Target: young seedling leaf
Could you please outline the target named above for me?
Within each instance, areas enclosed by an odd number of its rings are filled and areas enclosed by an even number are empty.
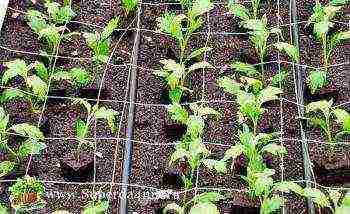
[[[109,202],[106,200],[101,200],[97,201],[93,201],[91,202],[83,209],[82,214],[102,214],[107,212],[109,206]]]
[[[186,124],[188,120],[188,112],[179,104],[173,104],[168,107],[168,111],[170,114],[172,119],[176,121],[183,123],[181,124]]]
[[[91,80],[91,76],[90,75],[85,69],[79,68],[72,68],[69,73],[70,73],[71,79],[72,79],[74,84],[80,87],[85,86],[89,84]]]
[[[176,15],[175,13],[171,12],[165,12],[161,17],[157,18],[158,27],[159,31],[169,34],[171,34],[172,29],[171,31],[173,21]]]
[[[221,160],[221,161],[216,160],[212,159],[206,159],[202,161],[205,166],[209,169],[211,170],[215,169],[217,171],[215,172],[222,173],[226,173],[227,171],[226,162]]]
[[[28,76],[26,80],[28,87],[30,87],[35,95],[37,95],[39,99],[44,100],[47,94],[48,89],[48,85],[39,77],[35,75],[31,75],[33,76]]]
[[[257,99],[260,104],[260,105],[264,103],[270,101],[277,100],[280,98],[276,95],[283,94],[283,91],[279,88],[271,86],[269,86],[260,91],[260,93],[258,95]]]
[[[12,88],[10,89],[5,89],[1,96],[1,102],[6,102],[12,100],[18,99],[25,98],[28,96],[20,90],[18,89]]]
[[[40,141],[28,139],[23,143],[22,144],[19,148],[17,152],[21,159],[23,159],[29,156],[30,155],[34,155],[41,154],[42,150],[44,150],[46,147],[45,143],[44,143]]]
[[[322,208],[326,207],[330,207],[330,203],[327,196],[320,190],[315,188],[306,187],[304,190],[304,193],[307,198],[309,198],[316,204],[320,207]]]
[[[16,164],[15,162],[7,161],[2,161],[4,162],[0,162],[0,178],[7,175],[12,172],[15,168]]]
[[[47,27],[39,31],[39,39],[43,38],[49,44],[53,47],[55,47],[59,44],[61,37],[60,33],[59,32],[58,28],[53,25],[48,25]]]
[[[42,79],[44,80],[48,80],[49,78],[49,72],[48,70],[43,63],[39,62],[35,62],[33,65],[34,69],[36,70],[36,74]]]
[[[213,49],[210,47],[204,47],[197,49],[190,54],[187,58],[186,60],[190,60],[191,59],[196,58],[207,52],[211,51]]]
[[[189,17],[195,18],[205,13],[210,11],[210,10],[214,8],[214,4],[209,0],[194,0],[193,5],[189,12],[188,11]]]
[[[312,94],[313,94],[317,91],[324,87],[328,84],[327,78],[327,74],[326,72],[322,70],[316,69],[311,72],[308,78],[307,83],[310,89]]]
[[[338,203],[342,195],[341,192],[337,191],[339,190],[330,189],[326,192],[328,192],[329,196],[332,201],[332,202],[335,207],[338,206]]]
[[[293,45],[283,42],[279,42],[274,44],[274,45],[280,52],[285,51],[289,57],[293,59],[295,63],[296,62],[299,62],[299,52],[298,48],[297,48]]]
[[[225,92],[232,93],[230,94],[236,95],[240,93],[241,91],[241,85],[234,80],[228,77],[221,77],[220,79],[219,77],[218,83],[219,87],[223,88]]]
[[[81,140],[85,139],[89,131],[89,125],[87,123],[80,119],[77,119],[75,123],[75,130],[77,138]]]
[[[312,102],[307,105],[306,108],[306,113],[310,113],[313,112],[315,113],[319,111],[322,111],[324,115],[329,115],[331,107],[332,107],[333,102],[332,100],[328,101],[326,100],[322,100],[320,101]]]
[[[205,125],[203,118],[199,116],[191,115],[190,115],[188,120],[186,124],[187,126],[187,135],[188,133],[191,138],[191,139],[195,139],[200,138],[200,137],[203,133]]]
[[[135,9],[136,10],[138,4],[138,0],[122,0],[122,4],[123,8],[126,12],[128,15],[131,11],[132,13]]]
[[[43,29],[47,27],[47,24],[45,20],[46,16],[40,12],[35,10],[29,10],[27,13],[26,18],[28,22],[28,24],[32,30],[36,33],[38,33]]]
[[[239,144],[233,146],[225,152],[225,154],[222,160],[226,161],[231,159],[232,157],[232,161],[236,161],[234,160],[240,155],[245,152],[245,147],[243,145]]]
[[[191,199],[191,202],[198,203],[204,203],[217,202],[221,200],[225,199],[225,197],[219,193],[215,192],[205,192],[198,195],[197,195]]]
[[[304,194],[304,189],[299,185],[294,182],[286,181],[282,181],[275,184],[273,189],[274,191],[278,191],[286,193],[290,193],[291,191],[301,196],[305,195]]]
[[[169,91],[169,97],[171,101],[173,104],[177,104],[180,103],[183,92],[183,89],[179,87],[177,87],[174,89]]]
[[[277,87],[281,87],[283,86],[286,79],[288,77],[289,71],[285,69],[280,70],[277,74],[273,76],[271,82],[272,86]]]
[[[101,36],[100,40],[102,40],[103,41],[108,39],[116,28],[118,28],[120,24],[120,18],[118,17],[116,17],[112,19],[108,22],[106,26],[103,30],[101,34]]]
[[[240,18],[241,19],[245,21],[250,19],[249,10],[243,5],[234,2],[236,1],[234,0],[229,1],[229,2],[227,6],[230,13],[231,13],[235,16]]]
[[[176,149],[172,154],[170,158],[169,165],[171,166],[173,165],[180,160],[184,158],[188,158],[187,159],[191,157],[190,153],[187,150],[179,148],[180,149]]]
[[[246,63],[240,62],[233,62],[232,64],[231,62],[231,67],[236,70],[240,72],[241,74],[246,75],[250,77],[254,77],[255,76],[259,73],[256,68],[252,65]]]
[[[7,84],[9,80],[17,76],[21,76],[22,78],[26,79],[29,69],[24,60],[18,59],[8,62],[5,62],[4,64],[7,68],[2,77],[2,83],[3,85]]]
[[[198,203],[193,206],[190,210],[189,214],[218,214],[220,213],[218,209],[213,203],[208,202],[206,203]]]
[[[84,107],[87,111],[89,114],[90,114],[92,106],[91,108],[91,104],[84,99],[80,98],[75,98],[73,101],[73,105],[80,105],[84,106]]]
[[[284,205],[285,201],[285,199],[279,196],[274,196],[270,198],[266,198],[263,202],[260,209],[261,209],[260,212],[262,214],[269,214],[273,213],[277,211]]]
[[[97,119],[103,119],[107,120],[109,126],[113,133],[117,131],[116,129],[115,122],[115,118],[119,113],[116,111],[112,109],[108,109],[105,107],[99,107],[95,113],[96,120]]]
[[[287,152],[287,151],[285,147],[274,143],[269,143],[271,144],[266,145],[262,148],[262,152],[266,152],[271,154],[275,156],[282,156],[288,153]]]
[[[348,4],[350,1],[348,0],[332,0],[330,1],[331,5],[336,6],[340,6]]]
[[[18,134],[23,135],[21,136],[27,137],[31,139],[38,140],[42,140],[44,139],[44,135],[39,128],[33,125],[26,123],[20,123],[22,124],[17,124],[10,127],[12,128],[9,128]]]

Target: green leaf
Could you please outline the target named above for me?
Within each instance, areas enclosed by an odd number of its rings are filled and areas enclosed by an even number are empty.
[[[257,99],[260,104],[260,105],[264,103],[270,101],[277,100],[280,98],[276,95],[283,94],[283,91],[279,88],[271,86],[269,86],[260,91],[260,93],[258,95]]]
[[[329,30],[329,28],[333,26],[333,23],[327,20],[323,20],[325,21],[318,22],[314,24],[314,33],[316,34],[317,38],[321,39],[322,37],[323,36],[327,34]]]
[[[58,30],[58,28],[53,25],[48,25],[47,27],[39,31],[39,39],[43,38],[49,44],[54,47],[55,47],[59,44],[61,36]]]
[[[226,162],[222,160],[220,161],[212,159],[205,159],[202,161],[205,166],[210,170],[216,169],[215,170],[217,171],[215,172],[222,173],[226,173],[227,171]]]
[[[7,129],[7,127],[9,123],[9,116],[10,115],[6,114],[5,110],[1,105],[0,108],[0,131],[5,132]],[[0,133],[0,137],[3,134],[5,133]]]
[[[101,34],[101,40],[105,40],[108,39],[115,29],[119,27],[120,23],[120,18],[118,17],[114,17],[116,18],[111,19],[107,24],[105,28],[103,30]]]
[[[188,133],[190,137],[191,135],[191,139],[195,139],[200,138],[200,137],[203,133],[205,125],[203,118],[202,118],[198,116],[190,115],[188,120],[186,124],[187,126],[187,135]]]
[[[15,169],[16,163],[9,161],[4,161],[0,163],[0,178],[7,175]]]
[[[195,0],[192,7],[188,13],[190,18],[191,16],[192,18],[193,19],[205,13],[210,11],[210,10],[214,8],[214,4],[209,0]]]
[[[183,91],[180,87],[176,87],[174,90],[170,90],[169,93],[169,97],[171,101],[173,104],[180,103],[182,97]]]
[[[224,91],[230,93],[234,95],[236,95],[241,92],[241,85],[234,80],[228,77],[221,77],[220,79],[219,77],[218,83],[219,87],[223,88]]]
[[[243,153],[244,153],[245,149],[245,147],[243,145],[239,144],[237,145],[231,146],[231,148],[226,151],[224,156],[223,159],[225,161],[226,161],[232,158],[233,162],[234,161],[236,157],[237,157]]]
[[[229,1],[228,5],[227,5],[229,12],[243,20],[248,20],[250,19],[249,10],[243,5],[237,3],[236,4],[234,0],[233,1]]]
[[[327,78],[327,74],[326,72],[322,70],[316,69],[311,72],[308,78],[307,83],[310,89],[312,94],[313,94],[317,91],[324,87],[328,84]]]
[[[76,135],[79,140],[85,139],[89,131],[89,127],[90,128],[88,124],[82,120],[81,119],[77,119],[75,123],[75,129]]]
[[[248,76],[253,77],[257,75],[259,73],[253,65],[241,62],[233,62],[232,64],[231,62],[231,67],[236,70],[237,70],[243,74]]]
[[[257,79],[251,78],[245,76],[240,78],[242,84],[244,84],[245,91],[253,90],[251,91],[255,94],[259,93],[262,90],[263,86],[263,82]]]
[[[46,148],[46,147],[45,143],[38,141],[28,139],[30,140],[27,140],[23,143],[22,144],[19,148],[17,152],[21,159],[23,159],[29,156],[30,155],[34,155],[41,154],[42,150]]]
[[[199,204],[195,204],[190,210],[189,214],[220,214],[220,213],[217,207],[212,203],[197,203]]]
[[[39,128],[35,126],[28,123],[20,123],[22,124],[17,124],[10,127],[12,128],[9,128],[18,134],[19,134],[23,136],[27,137],[31,139],[39,140],[43,140],[44,139],[44,135],[40,130]]]
[[[338,32],[333,36],[331,38],[329,51],[331,51],[338,45],[342,42],[346,40],[350,39],[350,31],[346,31],[344,32]]]
[[[123,8],[126,12],[128,14],[133,11],[136,10],[138,4],[138,0],[122,0],[122,4]]]
[[[293,59],[295,63],[296,62],[299,62],[299,57],[300,59],[299,52],[298,48],[293,45],[283,42],[279,42],[274,44],[274,45],[280,52],[285,51],[289,57]]]
[[[280,70],[277,74],[273,76],[271,82],[272,86],[277,87],[281,87],[283,86],[286,79],[288,77],[289,71],[285,69]]]
[[[346,111],[342,109],[337,108],[338,109],[334,109],[332,112],[336,117],[337,118],[337,122],[343,125],[343,130],[346,131],[350,131],[350,114]]]
[[[160,69],[162,70],[156,70],[152,73],[154,73],[154,75],[161,77],[166,78],[170,75],[169,72],[165,71],[167,70]]]
[[[91,76],[90,75],[85,69],[79,68],[72,68],[70,71],[70,75],[72,78],[74,84],[80,87],[85,86],[89,84],[91,80]]]
[[[199,62],[195,63],[189,67],[188,72],[194,71],[195,70],[209,68],[213,68],[213,66],[209,63],[205,61],[201,61],[203,62]]]
[[[166,79],[169,86],[171,90],[173,90],[179,85],[180,81],[180,80],[185,74],[185,70],[183,66],[177,63],[173,60],[169,59],[163,59],[165,60],[160,60],[160,64],[161,62],[163,65],[163,69],[167,71],[170,71],[171,73]]]
[[[266,145],[263,147],[261,151],[263,152],[267,152],[275,156],[282,156],[287,154],[287,152],[286,148],[280,145],[273,143]]]
[[[72,9],[70,5],[66,5],[68,6],[61,7],[57,12],[57,13],[52,16],[56,24],[64,24],[70,22],[76,15],[76,14]]]
[[[170,25],[170,35],[175,38],[179,41],[181,42],[183,38],[182,27],[182,22],[187,18],[184,14],[180,14],[175,16],[174,17]]]
[[[330,203],[327,196],[321,191],[319,189],[307,187],[304,190],[305,197],[309,198],[316,204],[320,207],[322,208],[325,207],[330,207]]]
[[[46,16],[40,12],[35,10],[28,10],[26,15],[26,19],[28,22],[28,24],[32,30],[36,33],[38,33],[43,29],[47,27],[46,21],[45,20]]]
[[[199,194],[192,198],[191,201],[191,202],[198,203],[204,203],[217,202],[221,200],[225,199],[225,197],[219,193],[215,192],[205,192],[200,194]]]
[[[91,107],[92,108],[90,103],[84,99],[80,98],[75,98],[73,101],[73,105],[82,105],[87,111],[89,115],[91,111]]]
[[[319,111],[322,111],[324,115],[329,115],[330,110],[332,106],[333,102],[332,100],[328,101],[326,100],[322,100],[320,101],[312,102],[307,105],[306,106],[306,113],[310,113],[313,112],[315,113]]]
[[[207,52],[211,51],[213,49],[210,47],[204,47],[197,49],[192,52],[187,58],[186,60],[190,60],[191,59],[196,58]]]
[[[209,107],[206,107],[202,105],[198,105],[197,103],[191,103],[189,106],[191,110],[192,110],[194,114],[201,117],[205,116],[212,115],[220,116],[220,113],[214,109]]]
[[[174,164],[179,160],[183,158],[185,158],[189,159],[191,157],[190,153],[186,150],[181,148],[177,148],[172,154],[170,158],[169,164],[170,166]]]
[[[186,124],[188,120],[189,116],[188,117],[188,112],[179,104],[172,104],[167,108],[172,120],[180,122],[183,124]]]
[[[263,202],[260,209],[261,209],[260,212],[262,214],[269,214],[274,213],[274,212],[279,210],[283,205],[285,203],[285,199],[279,196],[274,196],[270,198],[266,198]]]
[[[171,34],[171,26],[174,19],[176,15],[174,12],[165,12],[161,17],[157,18],[158,28],[160,31],[169,34]]]
[[[28,87],[30,87],[35,95],[37,95],[39,99],[44,100],[46,100],[45,99],[47,95],[48,89],[48,85],[39,77],[35,75],[31,75],[33,76],[28,76],[26,80]]]
[[[290,193],[290,191],[291,191],[301,196],[305,195],[304,194],[304,189],[299,185],[294,182],[286,181],[280,181],[282,182],[275,183],[273,190],[276,191],[278,191],[286,193]]]
[[[330,189],[327,191],[329,195],[329,197],[332,201],[333,204],[336,208],[338,205],[339,199],[340,199],[342,195],[341,192],[337,191],[339,190]]]
[[[82,214],[104,214],[108,210],[109,204],[107,200],[100,200],[96,202],[94,201],[91,202],[83,209]]]
[[[107,120],[109,126],[113,133],[117,131],[115,124],[115,118],[119,113],[116,111],[112,109],[108,109],[105,107],[99,107],[95,113],[96,120],[97,119],[103,119]]]
[[[1,96],[1,102],[6,102],[12,100],[19,99],[27,97],[26,94],[21,91],[21,90],[13,88],[14,89],[5,89]]]
[[[37,74],[40,78],[44,80],[48,80],[49,78],[49,72],[48,70],[43,63],[39,62],[35,62],[33,65],[34,69],[35,69]]]
[[[7,68],[2,77],[2,83],[3,85],[7,84],[9,80],[17,76],[21,76],[22,78],[26,79],[29,69],[24,60],[18,59],[8,62],[5,62],[4,64]]]

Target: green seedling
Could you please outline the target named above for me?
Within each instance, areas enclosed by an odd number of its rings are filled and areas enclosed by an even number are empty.
[[[49,51],[52,55],[57,47],[62,39],[68,39],[77,33],[69,33],[63,34],[62,32],[66,30],[64,25],[72,20],[76,15],[72,9],[70,4],[66,0],[63,6],[58,3],[50,0],[46,0],[45,4],[44,4],[47,10],[45,14],[40,12],[36,10],[29,10],[26,15],[27,23],[31,28],[39,37],[39,39],[43,39],[49,46]],[[53,57],[48,57],[51,59]]]
[[[291,186],[292,185],[286,185],[285,182],[281,182],[274,187],[281,192],[288,193],[293,192],[300,196],[310,199],[316,206],[318,208],[329,208],[332,214],[345,214],[349,213],[350,209],[350,197],[349,193],[343,193],[339,190],[328,188],[322,189],[309,187],[303,188],[295,183]]]
[[[106,213],[109,207],[109,204],[107,200],[96,200],[98,201],[93,201],[89,202],[87,206],[83,209],[82,214],[102,214]]]
[[[122,6],[126,13],[126,15],[130,14],[130,13],[135,11],[137,8],[138,4],[138,0],[122,0]]]
[[[241,19],[241,24],[244,28],[249,29],[250,39],[255,49],[257,54],[259,55],[262,72],[264,71],[264,59],[269,49],[273,47],[277,49],[282,52],[284,52],[295,62],[299,62],[299,52],[298,48],[293,45],[284,42],[280,42],[268,44],[268,40],[270,36],[274,35],[278,36],[282,38],[282,33],[281,29],[275,27],[271,28],[268,27],[267,18],[265,15],[261,18],[258,18],[257,15],[252,16],[249,12],[243,5],[232,2],[231,1],[228,5],[229,12],[233,14]],[[257,10],[260,1],[252,1],[256,6]]]
[[[110,37],[115,29],[117,29],[120,25],[120,19],[119,17],[115,17],[109,21],[101,33],[97,31],[93,33],[83,33],[83,35],[89,48],[93,51],[93,58],[95,61],[107,63],[108,62],[110,45],[111,41],[110,42]]]
[[[262,105],[267,102],[280,99],[277,97],[284,92],[279,88],[271,86],[263,87],[263,83],[259,80],[247,77],[240,78],[240,82],[238,82],[229,77],[223,77],[218,80],[218,84],[224,91],[236,96],[236,101],[239,106],[238,118],[244,121],[247,117],[253,125],[253,132],[256,136],[259,122],[265,110]]]
[[[106,120],[111,131],[114,133],[118,131],[116,126],[115,125],[116,121],[116,117],[119,113],[113,109],[107,108],[103,106],[101,108],[97,103],[93,106],[91,106],[91,104],[85,100],[80,98],[78,98],[74,100],[73,104],[76,105],[83,106],[87,113],[86,119],[85,121],[81,119],[80,118],[76,120],[75,125],[75,133],[79,143],[76,150],[74,152],[76,159],[79,160],[80,155],[82,147],[82,145],[87,143],[87,141],[85,140],[88,136],[92,126],[94,122],[101,119]],[[91,144],[88,145],[92,146]]]
[[[5,102],[16,99],[24,99],[29,101],[32,111],[37,113],[41,111],[41,107],[42,103],[46,100],[49,88],[48,85],[50,77],[54,80],[58,81],[61,80],[65,80],[70,82],[77,87],[81,87],[87,85],[90,81],[90,76],[84,69],[78,68],[74,68],[69,71],[66,71],[62,69],[56,69],[52,71],[46,68],[44,64],[37,62],[27,65],[25,61],[20,59],[15,60],[4,63],[7,68],[3,75],[1,80],[3,86],[8,85],[11,80],[17,77],[20,77],[24,80],[25,86],[18,88],[6,88],[1,96],[1,101]]]
[[[319,2],[317,2],[313,9],[313,13],[308,20],[307,26],[313,24],[313,32],[317,40],[322,44],[323,52],[323,69],[319,69],[312,71],[308,78],[308,83],[312,93],[314,93],[322,88],[328,84],[326,80],[327,76],[328,67],[330,66],[330,62],[334,49],[343,42],[350,39],[350,31],[337,32],[333,33],[330,31],[334,25],[332,19],[341,11],[342,7],[349,2],[346,0],[339,0],[335,1],[331,1],[328,5],[323,5]]]
[[[8,214],[9,213],[9,209],[5,203],[1,202],[0,203],[0,214]]]
[[[183,64],[183,62],[186,58],[185,54],[188,43],[191,37],[195,31],[199,29],[204,21],[202,15],[207,12],[208,12],[214,7],[213,3],[208,0],[195,0],[191,5],[190,3],[188,8],[186,5],[186,13],[177,15],[173,12],[167,12],[157,19],[158,23],[158,29],[162,32],[168,34],[172,37],[176,39],[177,42],[180,49],[180,64]],[[179,1],[185,4],[189,3],[191,1]]]
[[[163,78],[166,82],[167,86],[169,90],[169,97],[172,103],[180,103],[181,98],[184,92],[191,90],[185,87],[186,77],[196,70],[208,68],[213,68],[209,63],[205,61],[197,62],[188,67],[184,64],[189,60],[202,54],[206,50],[210,50],[206,48],[203,48],[193,52],[195,54],[190,55],[188,59],[183,63],[178,63],[174,60],[170,59],[166,59],[159,61],[163,66],[162,70],[157,70],[153,73],[156,75]]]
[[[318,91],[324,87],[328,84],[327,77],[327,73],[325,70],[321,69],[317,69],[312,71],[311,72],[308,77],[307,82],[309,88],[311,92],[311,94],[315,94]]]
[[[24,178],[19,178],[9,189],[12,208],[15,208],[16,210],[35,209],[43,208],[45,204],[45,202],[43,199],[45,191],[44,184],[40,181],[34,178],[29,176],[25,176]]]
[[[306,110],[307,118],[311,124],[320,128],[324,134],[326,138],[326,142],[331,144],[335,143],[340,140],[342,136],[349,135],[350,133],[350,113],[345,110],[337,107],[333,107],[333,101],[331,100],[329,101],[323,100],[319,101],[310,103],[306,106]],[[336,133],[332,134],[332,122],[335,122],[342,125],[341,130]]]
[[[205,118],[211,115],[219,116],[218,112],[211,108],[202,106],[193,103],[189,105],[192,113],[191,115],[185,108],[178,104],[174,104],[170,106],[168,110],[170,114],[172,119],[183,124],[187,126],[186,134],[185,135],[180,142],[176,145],[176,149],[173,153],[170,158],[169,164],[174,165],[182,162],[186,165],[185,169],[181,171],[181,176],[185,189],[190,189],[193,185],[193,181],[196,171],[204,159],[210,155],[210,152],[202,141],[202,136],[204,132],[205,124]]]
[[[181,206],[175,203],[168,204],[163,210],[163,214],[166,214],[170,212],[172,213],[183,214],[189,213],[190,214],[197,214],[201,213],[212,214],[218,214],[220,213],[218,208],[215,204],[215,202],[220,202],[218,201],[222,200],[226,198],[222,195],[218,193],[214,192],[205,192],[198,195],[197,195],[187,202],[185,201],[181,204],[184,204]],[[189,210],[188,212],[186,211]]]
[[[32,125],[27,123],[23,123],[9,126],[9,115],[6,114],[4,108],[0,106],[0,140],[1,138],[0,146],[0,150],[8,154],[9,159],[4,161],[0,162],[0,177],[6,176],[12,172],[23,163],[24,160],[31,155],[41,154],[42,151],[46,146],[44,142],[44,136],[40,129]],[[11,132],[26,138],[20,145],[17,150],[11,147],[9,143],[9,136]]]

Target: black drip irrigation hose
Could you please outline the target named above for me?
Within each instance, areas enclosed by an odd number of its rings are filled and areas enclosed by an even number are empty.
[[[308,144],[306,138],[304,130],[303,121],[299,120],[300,131],[302,147],[303,162],[304,172],[304,177],[306,181],[306,187],[311,187],[311,183],[313,176],[312,168],[310,158],[308,152],[309,152],[308,148]],[[299,64],[292,66],[295,74],[296,80],[295,88],[296,86],[296,97],[298,105],[298,114],[299,118],[302,118],[304,114],[304,98],[303,94],[304,90],[303,77],[305,73],[302,68]],[[299,28],[298,24],[297,13],[296,0],[291,0],[290,9],[291,20],[293,33],[292,36],[293,44],[297,47],[299,47]],[[311,199],[307,199],[308,211],[309,214],[315,214],[315,208],[313,203]]]
[[[134,33],[134,44],[132,54],[133,54],[132,59],[132,65],[130,74],[129,91],[129,106],[127,126],[127,140],[125,143],[124,157],[122,177],[122,189],[121,193],[120,202],[119,213],[124,214],[128,214],[128,192],[129,178],[131,171],[133,145],[132,140],[133,135],[134,117],[135,107],[135,103],[137,84],[137,68],[138,54],[140,39],[140,17],[141,7],[138,7],[137,14],[137,29]]]

